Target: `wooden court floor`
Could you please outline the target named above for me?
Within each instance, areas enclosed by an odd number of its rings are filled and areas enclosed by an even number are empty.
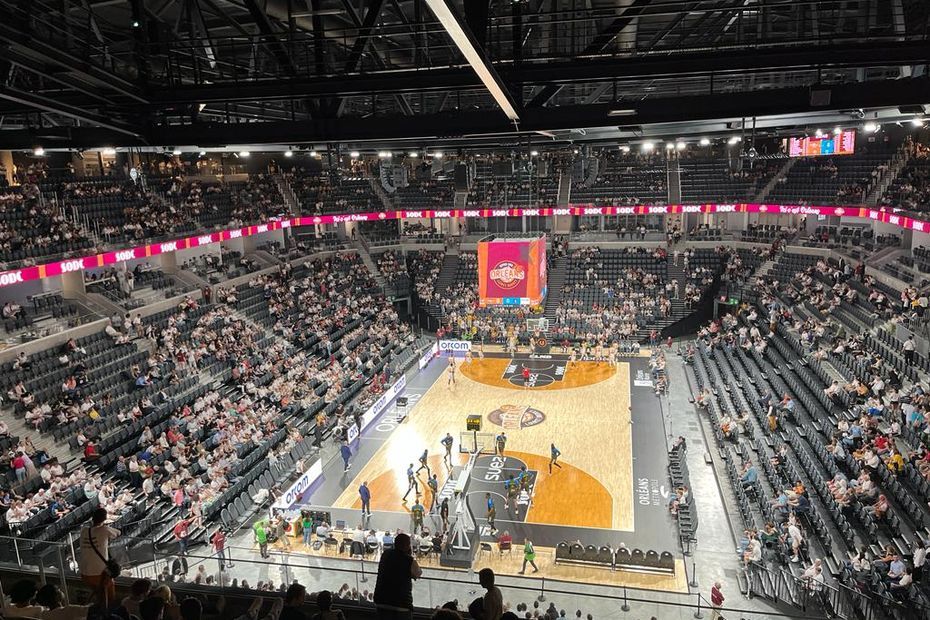
[[[421,398],[408,417],[384,443],[333,504],[340,508],[361,508],[356,489],[366,480],[372,492],[372,510],[403,511],[413,505],[413,493],[406,505],[400,500],[407,488],[406,469],[411,462],[415,465],[424,448],[430,449],[430,467],[439,471],[440,487],[449,471],[442,463],[443,449],[439,441],[449,431],[456,439],[454,453],[461,463],[467,457],[458,454],[458,440],[468,414],[483,415],[483,431],[496,433],[501,429],[488,416],[496,410],[530,408],[543,413],[544,420],[534,425],[505,429],[508,436],[507,452],[522,459],[529,468],[539,471],[533,503],[527,515],[526,522],[633,531],[634,525],[629,364],[621,363],[615,367],[605,363],[577,362],[566,370],[563,389],[523,389],[499,380],[507,360],[489,359],[474,360],[458,373],[455,386],[447,387],[444,374]],[[560,450],[563,467],[548,475],[549,447],[553,441]],[[425,471],[419,477],[421,490],[425,490]],[[428,493],[421,501],[429,508]]]
[[[683,593],[689,592],[683,559],[676,559],[675,575],[603,569],[587,566],[554,563],[555,548],[536,546],[536,563],[540,573],[532,573],[531,567],[527,567],[526,576],[544,577],[548,580],[553,580],[601,585]],[[522,547],[518,545],[510,552],[499,553],[494,544],[491,552],[481,551],[474,560],[474,571],[490,566],[497,575],[517,576],[522,568]],[[291,553],[332,558],[346,558],[346,554],[338,554],[334,549],[325,547],[315,550],[297,538],[290,538],[288,547],[278,541],[272,544],[272,548],[282,553]],[[418,557],[421,567],[456,572],[460,570],[441,566],[437,557],[432,554]],[[564,590],[565,586],[553,586]],[[257,545],[253,548],[258,551]]]

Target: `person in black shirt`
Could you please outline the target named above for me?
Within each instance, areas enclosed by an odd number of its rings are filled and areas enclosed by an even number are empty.
[[[398,534],[395,538],[393,549],[385,550],[380,559],[374,597],[379,620],[410,620],[412,616],[412,581],[419,578],[423,572],[413,556],[410,536],[406,534]]]
[[[279,616],[279,620],[307,620],[307,616],[301,609],[305,601],[306,595],[306,587],[296,582],[290,585],[287,590],[284,601],[284,605]]]

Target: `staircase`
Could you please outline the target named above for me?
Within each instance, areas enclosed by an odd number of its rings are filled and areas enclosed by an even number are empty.
[[[662,318],[644,328],[640,328],[635,335],[635,339],[640,342],[648,340],[649,334],[653,329],[661,333],[663,329],[677,322],[689,314],[683,301],[680,299],[671,299],[672,308],[671,313],[668,318]],[[675,266],[673,256],[670,254],[667,259],[667,281],[677,280],[679,285],[679,294],[682,295],[687,281],[687,275],[683,268],[681,259],[679,259],[679,264]]]
[[[544,316],[550,321],[550,326],[554,326],[556,317],[555,312],[560,305],[565,281],[568,269],[568,258],[564,257],[560,259],[557,259],[548,273],[547,291],[547,295],[544,308]]]
[[[908,151],[902,146],[888,163],[889,168],[885,173],[871,188],[864,202],[870,206],[877,206],[885,192],[895,180],[907,164],[910,156]]]
[[[276,173],[273,177],[276,185],[287,207],[287,211],[296,215],[301,213],[301,206],[299,201],[290,184],[284,175]]]
[[[556,205],[559,207],[566,207],[570,204],[571,186],[571,168],[562,172],[559,179],[559,187]]]
[[[443,263],[436,279],[434,289],[438,292],[442,292],[451,285],[454,281],[459,262],[459,258],[457,254],[446,254],[444,258]]]
[[[454,208],[458,210],[463,210],[467,208],[468,191],[456,191],[454,195]]]
[[[384,190],[380,183],[380,179],[370,176],[368,179],[373,192],[378,196],[382,204],[383,211],[391,211],[397,209],[392,199]]]
[[[351,246],[356,249],[363,262],[382,291],[385,290],[387,283],[367,249],[360,241],[354,241]]]
[[[768,196],[776,186],[779,181],[786,176],[797,161],[797,158],[788,158],[783,166],[779,170],[755,196],[753,200],[756,203],[763,203]]]

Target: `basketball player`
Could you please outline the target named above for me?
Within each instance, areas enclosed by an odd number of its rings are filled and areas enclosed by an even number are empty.
[[[431,495],[430,502],[430,507],[429,511],[431,515],[437,507],[438,483],[438,479],[437,474],[433,473],[431,477],[428,478],[427,483]]]
[[[450,362],[447,371],[447,387],[452,387],[455,383],[455,363],[454,358],[450,358]]]
[[[506,445],[507,437],[504,431],[501,431],[495,438],[495,455],[504,456],[504,452]]]
[[[574,346],[571,351],[569,362],[569,366],[574,366],[577,360],[577,350]]]
[[[599,341],[594,348],[594,357],[596,362],[600,363],[603,358],[603,347]]]
[[[424,451],[419,458],[420,465],[414,474],[418,475],[421,470],[426,469],[428,479],[430,475],[430,469],[428,465],[428,449],[424,449]]]
[[[516,502],[519,495],[520,483],[514,479],[512,473],[504,483],[505,487],[505,509],[509,509],[511,501],[516,509]]]
[[[519,491],[528,491],[529,485],[529,478],[527,470],[525,465],[522,465],[517,477],[517,481],[519,486]]]
[[[581,344],[581,353],[580,358],[582,361],[586,361],[588,357],[588,344],[585,339]]]
[[[472,362],[473,358],[471,350],[468,350],[465,355],[465,359],[464,362],[465,364],[469,364]]]
[[[497,532],[494,521],[496,515],[496,511],[493,499],[490,493],[486,493],[487,513],[487,520],[491,533]]]
[[[553,442],[550,447],[550,454],[551,456],[549,466],[549,472],[551,475],[553,466],[557,467],[561,469],[561,465],[557,461],[557,460],[561,453]]]
[[[454,440],[451,434],[447,432],[447,435],[441,440],[441,444],[444,446],[445,450],[444,462],[448,462],[449,467],[453,467],[452,450]]]
[[[408,468],[407,473],[408,484],[408,488],[403,498],[403,502],[406,502],[408,496],[411,490],[415,491],[415,495],[418,499],[419,495],[419,491],[417,479],[413,469],[413,464],[411,463]]]
[[[418,533],[423,527],[423,520],[425,509],[418,498],[413,506],[412,505],[411,511],[413,522],[413,532]]]
[[[524,389],[528,389],[530,381],[530,372],[529,367],[523,366],[522,373],[522,377],[523,381]]]

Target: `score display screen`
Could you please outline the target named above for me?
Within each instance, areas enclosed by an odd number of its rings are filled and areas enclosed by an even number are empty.
[[[832,155],[849,155],[854,154],[856,134],[855,130],[845,130],[829,136],[825,135],[821,137],[793,137],[788,139],[788,153],[790,157],[802,157]]]

